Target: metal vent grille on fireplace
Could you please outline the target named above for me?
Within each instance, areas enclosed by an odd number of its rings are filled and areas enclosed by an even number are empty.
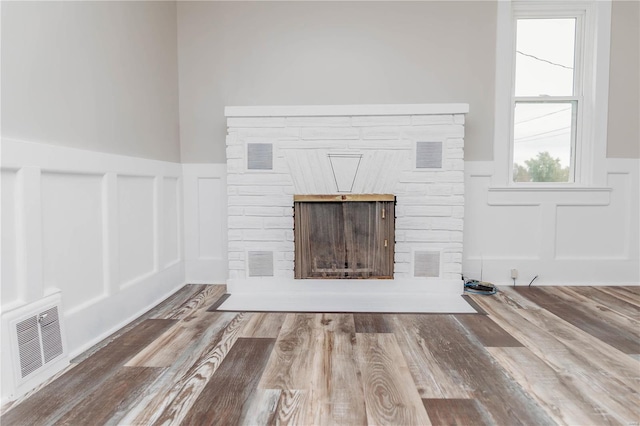
[[[416,168],[420,169],[425,168],[442,168],[442,142],[416,142]]]
[[[269,143],[249,143],[247,146],[247,168],[250,170],[272,170],[273,166],[273,145]]]
[[[248,277],[271,277],[274,275],[273,258],[273,251],[248,251]]]
[[[416,251],[414,254],[414,277],[421,277],[434,278],[440,276],[440,251]]]

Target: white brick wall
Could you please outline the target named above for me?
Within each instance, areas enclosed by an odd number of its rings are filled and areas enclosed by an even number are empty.
[[[246,252],[256,250],[274,250],[274,277],[293,280],[294,257],[293,228],[293,194],[324,194],[337,193],[328,157],[330,153],[354,152],[363,155],[353,189],[353,193],[393,193],[396,197],[395,279],[419,279],[413,277],[413,253],[416,249],[441,251],[441,279],[459,279],[461,274],[464,201],[464,165],[463,158],[464,114],[453,114],[449,111],[442,114],[417,114],[397,115],[309,116],[229,117],[227,142],[228,240],[229,278],[246,279]],[[416,169],[415,146],[420,141],[443,142],[442,169]],[[247,170],[246,143],[273,143],[273,170]]]

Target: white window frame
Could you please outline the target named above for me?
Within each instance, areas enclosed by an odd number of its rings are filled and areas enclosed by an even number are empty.
[[[494,143],[494,172],[492,182],[493,187],[508,187],[522,189],[593,187],[606,185],[606,147],[608,104],[610,35],[611,23],[611,0],[595,0],[575,1],[507,0],[498,2],[498,19],[496,53],[496,79]],[[574,179],[570,182],[513,182],[513,118],[515,99],[526,99],[514,96],[515,78],[515,51],[516,19],[533,18],[559,18],[576,17],[576,72],[574,76],[574,95],[565,99],[578,101],[575,144],[572,148],[572,165],[576,167],[572,172]],[[552,97],[561,101],[562,97]]]

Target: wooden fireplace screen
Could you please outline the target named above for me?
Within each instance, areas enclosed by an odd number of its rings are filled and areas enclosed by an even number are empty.
[[[368,278],[393,279],[395,230],[395,197],[391,195],[359,195],[301,195],[294,198],[295,278],[360,279]]]

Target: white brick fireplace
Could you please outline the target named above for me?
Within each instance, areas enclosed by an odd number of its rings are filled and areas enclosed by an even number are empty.
[[[230,293],[270,293],[277,292],[337,293],[462,293],[461,270],[463,243],[464,187],[463,158],[464,114],[468,112],[468,104],[418,104],[400,105],[226,107],[228,126],[227,151],[228,241],[229,277],[227,285]],[[327,195],[331,194],[393,194],[396,201],[394,279],[294,279],[294,195]]]

